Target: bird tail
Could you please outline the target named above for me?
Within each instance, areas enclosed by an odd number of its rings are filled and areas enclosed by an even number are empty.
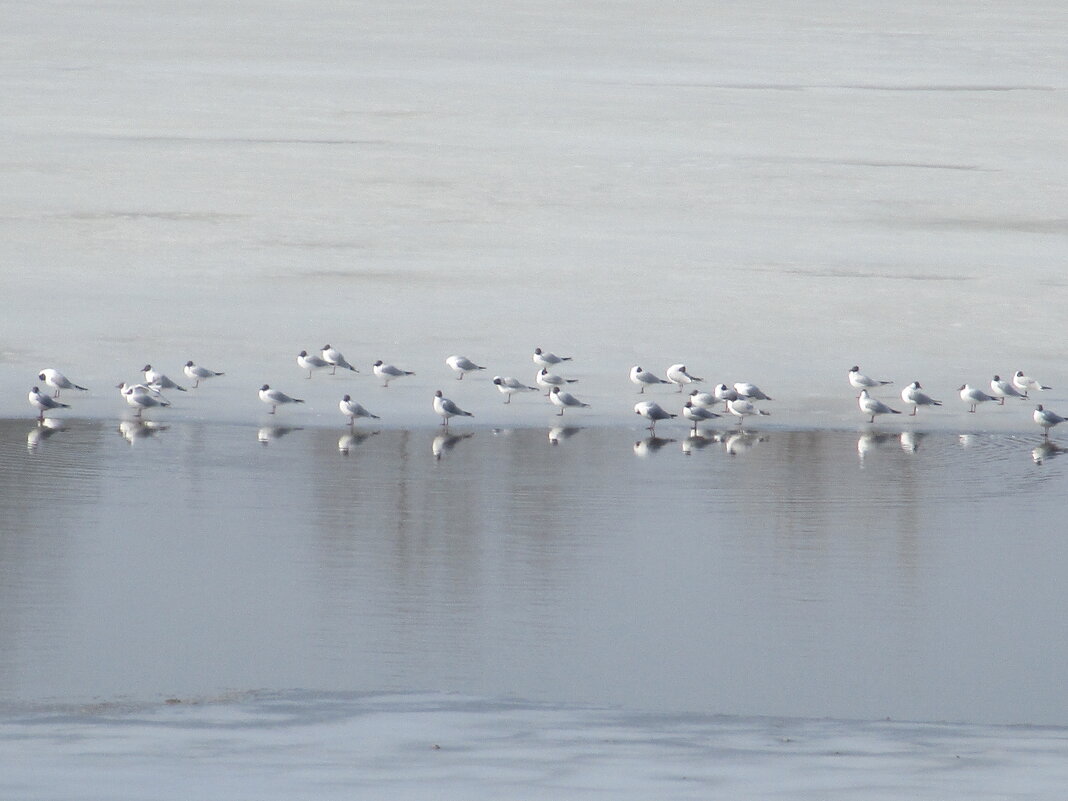
[[[73,384],[74,389],[84,391],[88,391],[88,389],[84,387],[75,384],[74,386]]]
[[[304,403],[306,402],[302,399],[293,399],[293,402],[298,403]]]

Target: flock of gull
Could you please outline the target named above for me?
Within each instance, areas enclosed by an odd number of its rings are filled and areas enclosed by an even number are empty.
[[[634,405],[634,412],[649,422],[648,429],[655,435],[656,423],[682,416],[696,433],[699,426],[728,414],[737,419],[739,426],[746,417],[770,415],[757,403],[773,399],[753,383],[741,382],[729,386],[721,382],[710,391],[690,390],[678,414],[669,411],[654,400],[643,400]],[[558,370],[573,357],[557,355],[538,347],[531,356],[537,368],[533,386],[511,376],[495,376],[492,382],[509,404],[514,394],[542,391],[561,417],[567,409],[582,409],[591,406],[565,389],[578,380],[565,377]],[[139,419],[146,409],[170,406],[163,392],[189,390],[147,363],[142,369],[145,381],[133,384],[120,383],[117,390]],[[1030,393],[1051,389],[1018,370],[1008,381],[995,374],[990,383],[990,393],[966,383],[959,388],[959,396],[973,414],[980,404],[994,402],[1004,405],[1007,398],[1028,399]],[[62,390],[89,391],[49,367],[38,372],[38,380],[54,391],[50,394],[34,386],[28,394],[28,403],[39,411],[38,421],[44,422],[46,413],[71,406],[59,400]],[[861,411],[873,424],[877,416],[903,413],[872,394],[894,382],[865,376],[855,364],[848,372],[848,383],[860,393],[857,399]],[[692,375],[684,364],[672,364],[662,378],[638,365],[631,368],[629,377],[642,394],[651,386],[672,385],[682,394],[690,384],[703,382],[702,378]],[[295,360],[308,379],[318,370],[359,372],[338,350],[327,343],[317,356],[302,349]],[[914,417],[920,407],[937,407],[943,404],[926,393],[918,381],[911,382],[899,395]],[[437,390],[432,398],[432,408],[447,430],[451,418],[475,416]],[[273,415],[279,407],[305,402],[263,383],[257,394]],[[337,406],[352,427],[359,418],[380,419],[346,393]],[[415,374],[379,360],[372,365],[372,372],[387,388],[391,382]],[[1033,419],[1048,439],[1050,429],[1067,419],[1039,404],[1034,408]],[[196,389],[202,382],[225,374],[187,361],[182,371]],[[487,369],[464,356],[452,355],[444,361],[461,381],[466,374]]]

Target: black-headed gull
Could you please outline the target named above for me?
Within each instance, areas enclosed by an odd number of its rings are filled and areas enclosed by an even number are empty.
[[[360,372],[347,361],[340,351],[326,343],[321,349],[320,357],[331,367],[331,375],[335,374],[338,367],[354,372]]]
[[[769,401],[773,400],[770,396],[766,395],[761,389],[754,384],[747,382],[734,383],[734,389],[740,399],[757,400],[765,400]]]
[[[496,386],[499,391],[506,396],[505,404],[510,403],[511,396],[519,392],[538,391],[538,388],[524,384],[514,377],[507,377],[495,376],[492,383]]]
[[[458,373],[458,380],[462,380],[466,373],[486,369],[484,366],[480,366],[476,364],[467,357],[459,355],[451,355],[444,361],[451,369]]]
[[[128,386],[120,383],[120,392],[129,406],[135,409],[135,416],[140,418],[145,409],[156,407],[166,407],[171,404],[162,398],[153,388],[140,384]]]
[[[660,384],[669,384],[670,382],[664,379],[659,378],[652,373],[643,369],[640,365],[631,368],[629,376],[631,381],[640,387],[639,394],[644,394],[646,386]]]
[[[192,388],[197,388],[201,380],[205,380],[215,377],[224,375],[224,373],[216,371],[197,365],[191,360],[184,365],[183,371],[186,376],[194,381]]]
[[[381,360],[376,360],[372,368],[375,376],[383,379],[383,386],[388,387],[391,380],[402,377],[415,375],[414,372],[401,369],[391,364],[386,364]]]
[[[294,403],[304,403],[304,400],[291,397],[276,389],[272,389],[267,383],[261,386],[258,394],[259,398],[262,402],[271,406],[270,414],[275,414],[278,406]]]
[[[314,370],[320,369],[324,369],[331,366],[329,362],[319,356],[309,354],[306,350],[302,350],[296,357],[296,361],[299,367],[308,371],[307,379],[310,379]]]
[[[975,413],[978,404],[997,400],[997,398],[987,394],[980,389],[971,387],[969,384],[965,384],[960,387],[959,392],[961,400],[970,405],[969,413]]]
[[[858,390],[871,389],[880,386],[888,385],[894,383],[890,380],[874,379],[866,375],[861,373],[858,366],[855,365],[850,368],[848,375],[848,380],[851,386]]]
[[[50,368],[45,368],[39,372],[38,379],[54,389],[53,397],[58,398],[62,389],[72,389],[82,391],[88,391],[88,389],[73,383],[57,370]]]
[[[913,410],[909,416],[915,416],[919,406],[941,406],[942,402],[934,399],[922,391],[919,381],[914,381],[902,390],[901,397],[904,403],[913,405]]]
[[[1033,414],[1034,422],[1043,428],[1045,437],[1049,438],[1049,430],[1060,423],[1065,422],[1066,418],[1050,410],[1044,408],[1043,404],[1038,404]]]
[[[688,373],[685,364],[674,364],[668,367],[665,375],[668,380],[678,386],[679,392],[683,392],[683,386],[690,383],[701,382],[705,379],[692,376]]]
[[[39,387],[34,386],[28,394],[28,400],[30,404],[40,411],[38,420],[43,422],[44,418],[45,412],[61,408],[70,408],[69,404],[64,403],[59,401],[54,398],[40,392]]]
[[[690,401],[694,406],[711,409],[718,406],[719,401],[714,394],[707,392],[703,392],[696,389],[690,392],[689,397]]]
[[[578,379],[567,379],[557,374],[549,373],[547,369],[543,367],[536,375],[535,382],[538,386],[546,390],[546,396],[547,398],[554,387],[563,387],[565,384],[576,383]]]
[[[655,435],[655,425],[659,420],[672,419],[677,417],[677,415],[666,411],[657,403],[653,401],[643,401],[636,404],[634,408],[635,413],[651,421],[651,425],[647,428]]]
[[[345,394],[339,404],[339,408],[342,414],[349,418],[350,426],[354,425],[357,418],[361,417],[365,417],[373,419],[380,419],[378,416],[370,412],[359,403],[353,400],[350,395]]]
[[[1015,387],[1026,395],[1031,391],[1041,391],[1050,390],[1051,387],[1043,385],[1035,379],[1018,370],[1014,375],[1012,382]]]
[[[730,401],[739,399],[739,395],[734,389],[729,387],[725,384],[721,383],[714,388],[713,392],[714,396],[718,401],[722,401],[724,405],[724,411],[729,411],[728,405]]]
[[[874,423],[875,416],[882,414],[900,414],[901,412],[890,407],[881,401],[870,396],[867,389],[862,389],[858,401],[858,405],[863,413],[870,415],[869,423]]]
[[[165,389],[174,389],[185,392],[185,388],[179,385],[167,376],[158,370],[154,370],[150,364],[146,364],[142,369],[145,379],[145,383],[151,387],[162,390]]]
[[[683,417],[693,423],[693,432],[696,433],[700,423],[715,419],[721,416],[717,413],[711,411],[707,407],[695,405],[692,401],[687,401],[684,406],[682,412]]]
[[[770,416],[770,412],[760,409],[751,401],[743,397],[736,398],[738,399],[727,401],[727,407],[729,412],[739,418],[739,426],[746,416]]]
[[[442,391],[438,389],[435,393],[433,401],[434,412],[443,418],[441,425],[447,427],[449,419],[454,416],[458,416],[473,417],[473,414],[460,408],[456,403],[449,399],[444,397]]]
[[[570,393],[564,392],[557,386],[552,389],[549,396],[551,403],[559,408],[560,410],[557,416],[562,416],[566,407],[585,408],[589,408],[590,404],[581,401]]]
[[[991,395],[999,400],[999,405],[1003,406],[1007,397],[1017,397],[1023,399],[1027,398],[1025,394],[1019,390],[1009,381],[1001,379],[999,375],[995,375],[990,383]]]
[[[567,356],[559,356],[554,353],[546,351],[539,347],[534,350],[532,357],[533,362],[537,365],[544,368],[548,368],[565,361],[571,361],[573,357]]]

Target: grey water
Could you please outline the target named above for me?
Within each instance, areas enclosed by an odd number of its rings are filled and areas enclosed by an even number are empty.
[[[645,712],[1068,724],[1062,680],[1068,662],[1063,489],[1067,459],[1036,435],[765,430],[690,437],[678,429],[652,441],[639,428],[488,429],[344,430],[182,423],[149,425],[71,419],[48,429],[23,419],[0,421],[0,702],[143,700],[294,688],[339,692],[441,691],[560,704],[594,704]]]

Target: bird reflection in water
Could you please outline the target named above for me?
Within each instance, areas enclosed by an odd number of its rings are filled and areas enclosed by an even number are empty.
[[[704,435],[692,432],[689,436],[682,440],[681,447],[683,454],[690,455],[695,451],[704,449],[713,444],[721,442],[722,438],[718,433],[709,435]]]
[[[301,427],[283,426],[264,426],[258,429],[257,438],[262,445],[266,446],[282,438],[295,431],[303,430]]]
[[[640,457],[646,457],[654,454],[665,446],[678,441],[672,438],[665,438],[654,436],[650,436],[642,440],[635,442],[633,448],[635,454]]]
[[[914,453],[918,451],[923,440],[927,435],[926,433],[906,431],[900,434],[900,445],[902,450],[909,453]]]
[[[1066,452],[1067,448],[1058,445],[1051,441],[1045,441],[1031,451],[1032,458],[1035,463],[1041,465],[1047,460],[1054,458]]]
[[[738,431],[727,436],[724,441],[725,450],[729,455],[734,456],[743,454],[753,449],[757,444],[768,441],[768,435],[754,432]]]
[[[474,436],[473,432],[463,434],[440,434],[434,437],[432,444],[432,454],[436,460],[441,460],[444,455],[451,450],[461,441]]]
[[[554,426],[548,430],[548,439],[551,444],[555,446],[562,441],[570,438],[582,430],[580,427],[570,426],[566,427],[562,426]]]
[[[871,431],[867,431],[860,436],[857,443],[857,448],[858,454],[862,462],[866,456],[874,451],[878,448],[886,445],[892,441],[896,442],[900,441],[898,436],[885,433],[880,433]]]
[[[32,453],[43,443],[59,432],[65,430],[65,426],[61,421],[51,418],[45,418],[37,423],[27,434],[27,450]]]
[[[122,420],[119,425],[118,430],[121,436],[131,445],[144,440],[154,437],[160,433],[167,430],[169,426],[139,418],[131,420]]]
[[[339,439],[337,445],[339,453],[343,456],[348,456],[352,450],[371,437],[377,435],[379,431],[369,431],[371,432],[349,433],[343,434]]]

